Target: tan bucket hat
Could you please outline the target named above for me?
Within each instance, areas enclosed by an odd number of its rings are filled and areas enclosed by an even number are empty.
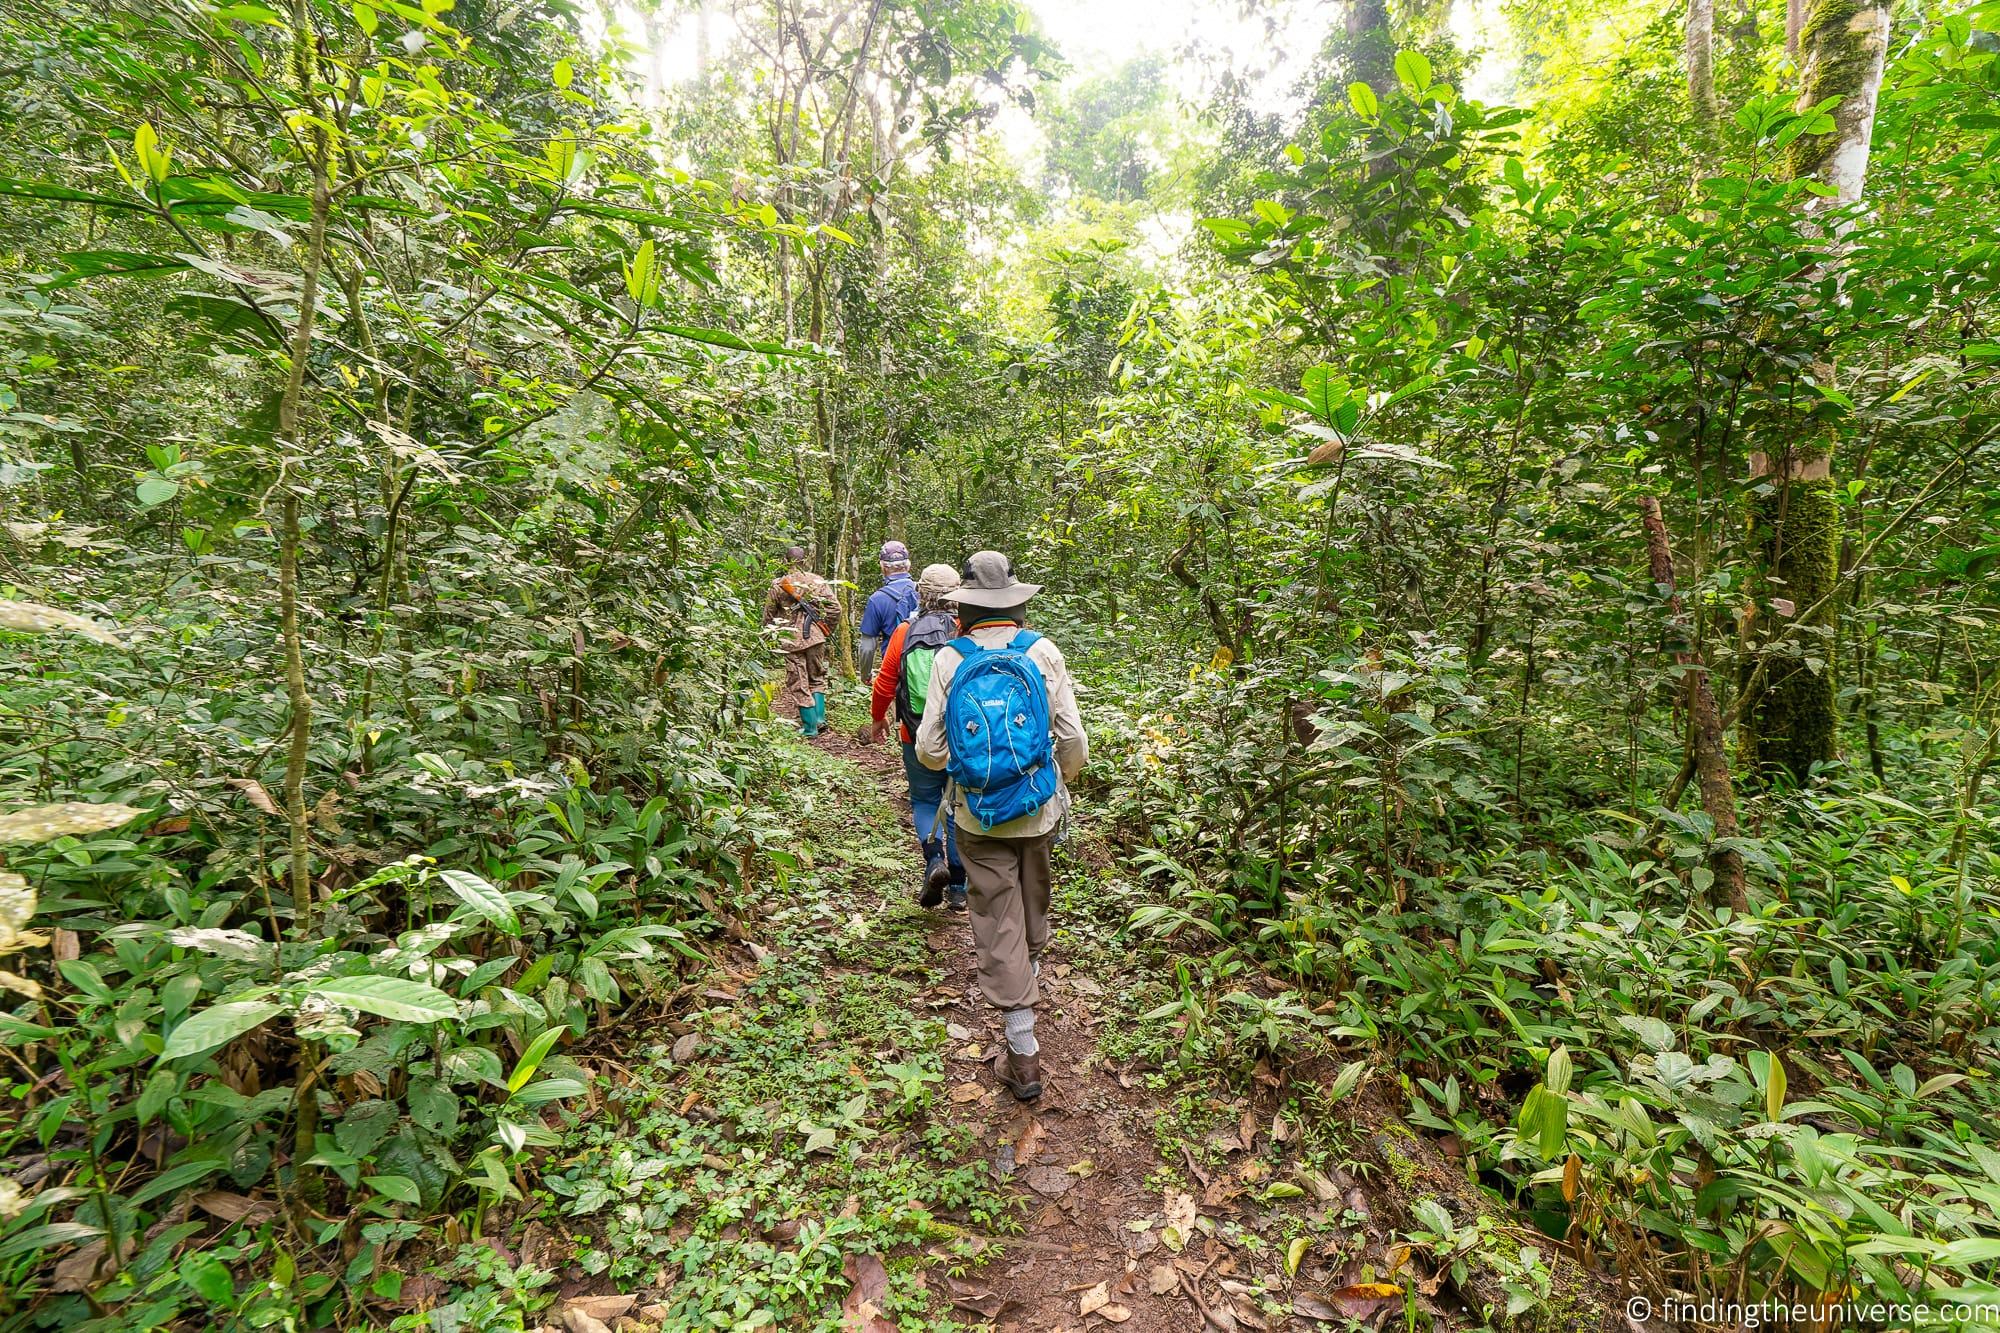
[[[968,558],[961,573],[961,585],[957,591],[946,594],[947,599],[960,605],[987,608],[1009,608],[1020,605],[1042,590],[1043,585],[1022,582],[1015,578],[1011,560],[1001,552],[987,550],[974,553]]]

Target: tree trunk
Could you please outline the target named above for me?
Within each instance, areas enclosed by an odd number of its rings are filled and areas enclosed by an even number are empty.
[[[1800,40],[1804,22],[1805,10],[1805,0],[1787,0],[1787,7],[1785,37],[1785,49],[1788,57],[1795,66],[1800,59]]]
[[[1394,67],[1396,44],[1390,21],[1386,0],[1349,0],[1345,21],[1352,79],[1366,83],[1378,93],[1385,94],[1396,86]]]
[[[1697,649],[1677,591],[1668,536],[1658,499],[1645,495],[1638,500],[1646,536],[1651,577],[1667,597],[1676,662],[1683,667],[1682,683],[1690,718],[1690,740],[1697,787],[1704,810],[1711,816],[1717,843],[1740,836],[1733,781],[1725,751],[1721,719],[1709,681],[1708,670]],[[1716,846],[1710,856],[1712,898],[1741,912],[1748,906],[1744,864],[1740,853],[1732,848]]]
[[[280,465],[279,589],[282,648],[289,714],[288,755],[282,790],[284,817],[289,829],[289,880],[295,938],[305,938],[311,931],[316,907],[310,861],[309,810],[303,790],[309,757],[312,702],[306,683],[299,606],[299,558],[301,531],[298,479],[304,470],[296,466],[303,451],[301,408],[317,313],[319,283],[326,255],[331,204],[330,168],[332,145],[324,120],[316,119],[308,134],[312,186],[310,219],[303,261],[298,312],[290,342],[288,372],[278,411],[278,444],[283,456]],[[316,1042],[301,1042],[294,1125],[295,1178],[307,1206],[319,1202],[320,1180],[305,1162],[315,1149],[318,1126]],[[293,0],[294,53],[301,103],[320,118],[311,24],[305,0]]]
[[[1832,111],[1836,129],[1828,135],[1800,135],[1789,148],[1788,165],[1794,179],[1814,178],[1835,190],[1833,198],[1812,198],[1806,205],[1808,213],[1851,205],[1862,197],[1869,160],[1870,144],[1890,33],[1890,5],[1879,0],[1810,0],[1799,36],[1802,86],[1797,106],[1801,112],[1829,100],[1840,99]]]
[[[1802,784],[1814,763],[1834,757],[1837,729],[1835,662],[1837,646],[1840,518],[1830,459],[1823,443],[1788,441],[1777,458],[1753,452],[1749,478],[1770,480],[1769,493],[1752,500],[1751,532],[1773,594],[1768,604],[1787,642],[1787,660],[1768,664],[1762,688],[1746,702],[1745,758],[1759,776],[1782,770]],[[1800,112],[1831,102],[1835,129],[1827,135],[1802,135],[1789,147],[1787,164],[1794,179],[1814,179],[1833,190],[1831,197],[1808,195],[1803,206],[1807,216],[1858,203],[1865,189],[1870,146],[1890,30],[1890,8],[1886,0],[1809,0],[1799,38],[1801,64]],[[1815,372],[1831,377],[1831,366]]]
[[[1834,757],[1837,725],[1835,667],[1837,612],[1839,513],[1828,458],[1794,456],[1774,462],[1761,453],[1752,455],[1751,479],[1771,479],[1772,493],[1752,500],[1750,539],[1757,550],[1771,594],[1768,601],[1776,633],[1787,633],[1787,657],[1772,663],[1746,714],[1750,721],[1744,742],[1745,760],[1755,774],[1785,773],[1803,785],[1813,764]]]
[[[1716,98],[1713,68],[1714,48],[1714,0],[1687,0],[1684,37],[1686,74],[1691,108],[1697,120],[1704,125],[1713,121],[1716,113]]]

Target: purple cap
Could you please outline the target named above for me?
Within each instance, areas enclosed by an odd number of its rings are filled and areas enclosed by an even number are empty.
[[[880,547],[879,560],[883,564],[898,563],[908,563],[910,556],[907,546],[901,541],[889,540]]]

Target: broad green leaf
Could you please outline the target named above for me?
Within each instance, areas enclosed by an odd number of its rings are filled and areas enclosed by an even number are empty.
[[[142,506],[152,507],[174,499],[179,493],[179,484],[173,480],[161,477],[147,477],[139,481],[136,488],[137,498]]]
[[[458,1002],[438,988],[410,979],[376,975],[359,976],[328,978],[314,983],[308,988],[309,993],[343,1006],[397,1021],[418,1022],[436,1022],[457,1017]]]
[[[514,1070],[507,1080],[507,1087],[510,1094],[519,1091],[534,1075],[543,1061],[567,1029],[559,1025],[545,1030],[534,1039],[524,1051]]]
[[[1561,1096],[1569,1090],[1573,1073],[1572,1059],[1565,1047],[1557,1046],[1549,1054],[1544,1082],[1551,1093]]]
[[[1398,80],[1413,97],[1421,97],[1431,87],[1432,69],[1431,62],[1420,52],[1412,50],[1400,50],[1394,58],[1394,67]]]
[[[258,1026],[285,1010],[283,1005],[266,1000],[224,1002],[192,1015],[177,1026],[168,1038],[160,1055],[160,1059],[175,1059],[211,1050]]]
[[[399,1202],[414,1205],[420,1203],[421,1196],[419,1187],[415,1181],[404,1175],[361,1176],[360,1183],[386,1198]]]
[[[19,1255],[67,1245],[79,1244],[99,1237],[104,1233],[98,1227],[72,1222],[60,1222],[33,1227],[0,1241],[0,1261]]]
[[[519,917],[513,906],[499,889],[483,878],[462,869],[449,868],[438,871],[436,877],[469,909],[483,920],[498,926],[507,934],[519,935],[521,927]]]
[[[1358,116],[1365,120],[1372,121],[1376,119],[1380,112],[1379,100],[1371,86],[1364,82],[1356,81],[1349,83],[1347,91],[1350,105]]]

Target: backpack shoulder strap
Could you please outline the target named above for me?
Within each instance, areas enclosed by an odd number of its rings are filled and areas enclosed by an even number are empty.
[[[969,660],[984,651],[970,635],[961,635],[943,646],[957,650],[962,659]]]
[[[1011,649],[1024,653],[1036,642],[1043,638],[1040,634],[1024,628],[1015,635],[1008,645]]]

